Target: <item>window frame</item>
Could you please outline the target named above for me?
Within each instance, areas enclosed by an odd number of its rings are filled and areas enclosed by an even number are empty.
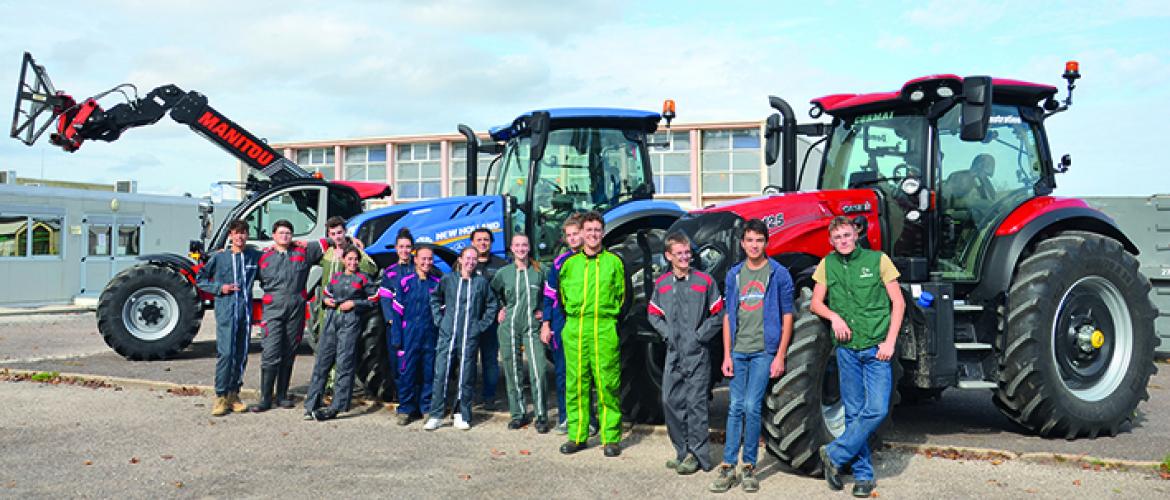
[[[68,230],[68,219],[65,214],[34,211],[10,210],[0,210],[0,216],[16,218],[21,217],[25,219],[24,226],[25,230],[23,255],[0,256],[0,261],[59,261],[64,259],[67,241],[66,234]],[[57,254],[33,255],[33,244],[35,228],[34,223],[38,220],[54,220],[59,221],[59,226],[57,240]],[[15,240],[20,241],[19,236]]]
[[[393,171],[395,201],[421,201],[443,197],[442,169],[443,171],[442,141],[418,142],[398,143],[394,144],[394,154]],[[437,164],[435,177],[423,177],[423,165],[431,163]],[[408,183],[417,186],[417,196],[413,197],[403,196],[404,191],[401,186]],[[423,187],[430,184],[437,186],[438,192],[433,196],[425,196]],[[417,176],[404,178],[401,171],[403,167],[416,168]],[[419,159],[416,155],[416,146],[421,146],[427,157]],[[409,148],[410,152],[409,159],[402,159],[402,152],[404,147]],[[437,147],[438,152],[432,155],[432,146]]]
[[[766,174],[763,170],[762,137],[759,128],[731,128],[729,129],[713,129],[701,130],[699,155],[700,159],[699,179],[703,196],[726,196],[749,195],[758,193],[766,183]],[[718,175],[727,176],[727,190],[712,191],[706,177]],[[757,188],[748,190],[737,190],[734,184],[737,177],[755,176]],[[708,156],[726,155],[727,170],[711,170],[708,165]],[[750,147],[736,146],[736,133],[747,133],[755,136],[756,144],[754,148]],[[756,161],[748,167],[742,167],[735,161],[737,153],[751,152],[756,155]],[[709,140],[707,135],[721,132],[726,134],[727,144],[720,147],[708,147]]]

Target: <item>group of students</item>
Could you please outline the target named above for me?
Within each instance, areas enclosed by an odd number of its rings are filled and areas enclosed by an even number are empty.
[[[493,234],[486,227],[475,230],[449,275],[436,271],[432,247],[415,248],[408,232],[399,233],[396,248],[400,260],[382,272],[378,285],[370,278],[377,266],[344,234],[344,220],[329,219],[327,239],[308,243],[291,242],[291,224],[279,220],[273,227],[274,245],[262,254],[245,246],[248,226],[239,220],[229,226],[229,247],[211,256],[198,277],[199,288],[215,295],[217,328],[216,415],[245,410],[238,396],[247,351],[251,279],[258,279],[264,294],[261,400],[250,411],[293,406],[286,389],[303,319],[307,269],[324,259],[322,331],[305,408],[306,419],[327,420],[348,409],[362,312],[380,304],[388,326],[388,340],[397,375],[399,426],[425,417],[424,430],[440,429],[450,400],[454,428],[470,429],[477,359],[483,365],[485,394],[499,376],[491,371],[497,355],[482,346],[497,346],[503,364],[511,430],[532,424],[540,434],[550,430],[545,371],[550,357],[555,369],[559,432],[569,437],[559,450],[567,455],[583,450],[590,435],[599,431],[605,457],[621,454],[620,355],[616,325],[625,304],[623,261],[603,248],[604,221],[598,213],[573,214],[563,225],[563,240],[568,248],[546,271],[532,258],[529,238],[516,233],[509,243],[511,263],[489,254]],[[763,401],[769,382],[785,373],[785,354],[792,339],[794,283],[788,269],[765,254],[769,232],[762,220],[749,220],[744,225],[739,242],[746,257],[727,272],[723,295],[710,275],[691,268],[691,242],[681,232],[667,235],[665,255],[672,267],[656,279],[648,307],[649,321],[667,343],[662,392],[667,428],[676,454],[665,465],[682,475],[719,469],[708,490],[721,493],[739,484],[749,493],[760,489],[756,471]],[[896,269],[884,253],[858,247],[858,226],[844,216],[829,222],[830,253],[815,268],[811,311],[831,324],[846,420],[845,433],[819,450],[828,487],[841,490],[840,468],[850,466],[854,479],[853,496],[869,496],[876,486],[867,441],[885,416],[892,382],[891,361],[904,308]],[[722,374],[730,379],[726,438],[721,465],[711,463],[709,449],[708,392],[713,339],[722,334]],[[336,369],[333,401],[322,409],[322,395],[331,367]],[[529,419],[523,380],[527,377],[535,421]],[[453,399],[447,383],[456,380]]]

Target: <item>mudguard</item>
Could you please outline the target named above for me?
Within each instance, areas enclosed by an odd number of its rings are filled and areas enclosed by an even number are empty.
[[[969,295],[973,301],[989,300],[1008,289],[1018,262],[1024,252],[1038,236],[1059,231],[1079,230],[1101,234],[1114,239],[1121,243],[1128,252],[1137,255],[1139,251],[1132,241],[1123,234],[1113,219],[1079,199],[1049,197],[1045,196],[1031,199],[1018,207],[999,224],[983,258],[981,280]]]
[[[659,200],[634,200],[619,205],[603,214],[605,221],[607,234],[622,235],[631,233],[638,228],[647,227],[657,227],[666,228],[675,220],[683,216],[686,212],[675,202]],[[660,219],[661,224],[645,224],[648,219]],[[629,230],[622,229],[626,224],[636,224]]]

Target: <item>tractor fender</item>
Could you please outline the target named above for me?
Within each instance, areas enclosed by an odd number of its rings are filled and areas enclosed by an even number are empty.
[[[1017,264],[1028,250],[1039,240],[1058,232],[1073,230],[1092,232],[1117,240],[1129,252],[1136,255],[1140,252],[1135,244],[1122,232],[1112,218],[1089,206],[1083,200],[1040,197],[1021,205],[999,224],[983,258],[982,278],[979,284],[972,290],[971,299],[975,301],[989,300],[1008,290]]]
[[[606,241],[611,242],[617,240],[642,228],[657,228],[664,229],[669,228],[674,221],[683,216],[686,212],[676,203],[660,200],[635,200],[615,207],[604,214],[606,229]]]
[[[150,254],[138,256],[137,260],[175,269],[193,284],[194,284],[198,270],[197,263],[187,257],[176,254],[159,253],[161,254]]]

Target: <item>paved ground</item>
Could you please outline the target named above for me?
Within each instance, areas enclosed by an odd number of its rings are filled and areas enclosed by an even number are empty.
[[[702,496],[713,474],[679,477],[661,466],[670,445],[661,433],[627,435],[625,452],[618,458],[604,458],[597,447],[568,458],[556,452],[559,436],[505,430],[502,418],[479,422],[465,433],[448,427],[427,434],[418,423],[404,429],[392,424],[383,409],[365,413],[363,408],[330,423],[303,422],[298,411],[274,411],[261,415],[234,415],[219,419],[206,416],[205,399],[132,388],[122,390],[0,381],[0,496],[16,498],[43,497],[281,497],[412,498],[506,497],[511,498],[598,498],[607,497],[674,498]],[[1170,494],[1170,483],[1148,472],[1085,469],[1067,464],[1048,464],[1023,461],[951,460],[886,450],[877,454],[880,496],[888,498],[1060,498],[1081,497],[1164,498]],[[820,480],[780,473],[769,458],[761,462],[762,495],[802,498],[848,498],[844,493],[830,493]],[[727,496],[745,497],[738,489]]]
[[[1081,454],[1118,459],[1159,461],[1170,452],[1170,393],[1170,365],[1161,362],[1160,373],[1152,378],[1149,387],[1151,399],[1138,406],[1135,426],[1115,437],[1084,440],[1043,439],[1027,433],[1002,416],[990,402],[990,391],[948,390],[938,402],[897,407],[894,414],[895,424],[889,437],[894,442],[939,446],[962,446],[1005,450],[1017,453],[1034,452],[1054,452],[1075,455]],[[79,314],[0,317],[0,368],[5,367],[102,375],[198,385],[213,385],[214,327],[208,314],[194,344],[173,360],[150,362],[129,362],[110,350],[100,338],[92,312]],[[312,354],[304,347],[295,366],[293,381],[294,392],[303,392],[308,383],[312,366]],[[722,428],[726,413],[726,390],[717,390],[712,406],[712,426]],[[246,375],[245,388],[255,388],[258,372],[254,368]],[[254,345],[248,366],[258,367],[258,346]]]

